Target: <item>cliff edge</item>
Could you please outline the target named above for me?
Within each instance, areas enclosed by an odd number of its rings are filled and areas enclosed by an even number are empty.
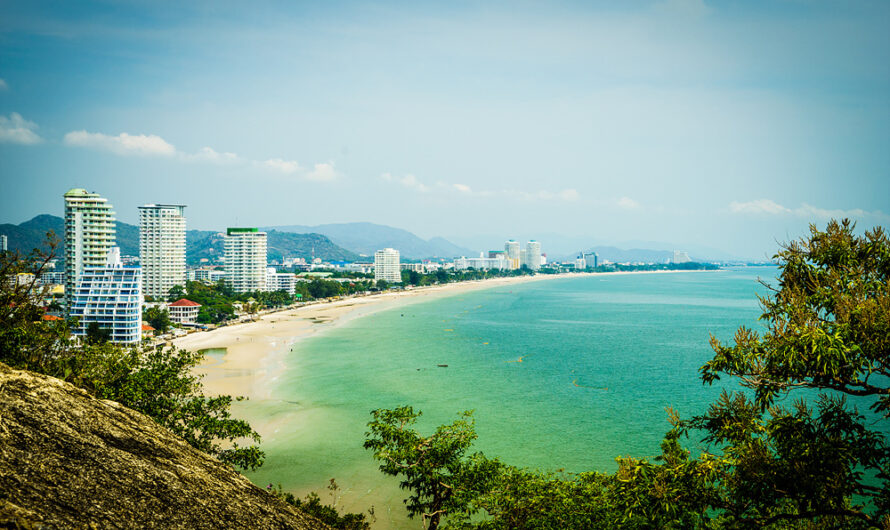
[[[0,362],[0,528],[276,528],[313,529],[326,526],[263,490],[229,467],[194,448],[145,416],[111,401],[100,400],[69,384],[48,376],[13,369]]]

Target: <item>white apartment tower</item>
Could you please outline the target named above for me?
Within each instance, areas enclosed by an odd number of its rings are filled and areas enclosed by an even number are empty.
[[[148,296],[156,297],[165,297],[171,288],[177,285],[185,286],[186,276],[186,220],[184,216],[184,205],[171,205],[149,204],[140,207],[140,264],[143,270],[143,293]]]
[[[255,228],[228,228],[224,244],[225,272],[225,282],[236,292],[266,291],[267,260],[267,234]]]
[[[65,287],[66,307],[70,309],[79,275],[87,268],[106,266],[109,252],[115,242],[115,219],[112,205],[104,198],[95,193],[90,193],[83,189],[74,188],[64,194],[65,208],[65,235],[64,244],[65,266]]]
[[[521,259],[520,246],[518,242],[514,240],[508,240],[505,244],[505,251],[506,257],[510,262],[510,269],[516,269],[520,268],[521,264]]]
[[[85,337],[90,323],[97,323],[99,327],[110,331],[110,342],[131,344],[141,342],[141,305],[142,301],[141,284],[141,267],[124,267],[121,262],[119,249],[115,246],[108,254],[107,263],[100,267],[84,267],[78,278],[69,307],[69,315],[77,319],[78,324],[71,332],[76,336]]]
[[[525,251],[523,257],[524,258],[522,264],[526,266],[531,270],[539,270],[542,264],[541,244],[533,239],[527,242]]]
[[[375,280],[384,280],[388,282],[395,283],[401,282],[400,263],[400,255],[399,251],[391,248],[386,248],[375,252]]]

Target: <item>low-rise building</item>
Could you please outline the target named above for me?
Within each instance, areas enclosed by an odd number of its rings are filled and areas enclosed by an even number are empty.
[[[271,292],[280,291],[284,291],[291,295],[295,294],[296,275],[293,273],[280,273],[274,268],[267,268],[266,285],[266,290]]]
[[[202,305],[184,298],[167,305],[168,312],[171,321],[181,324],[194,324]]]

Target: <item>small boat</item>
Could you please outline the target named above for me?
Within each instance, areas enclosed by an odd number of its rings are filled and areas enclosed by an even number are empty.
[[[446,364],[439,364],[436,366],[441,367],[447,367],[450,365]]]

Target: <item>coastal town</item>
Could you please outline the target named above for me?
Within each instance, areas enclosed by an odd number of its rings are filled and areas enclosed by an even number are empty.
[[[579,252],[575,259],[567,262],[549,261],[539,241],[529,240],[523,248],[517,240],[506,240],[503,249],[484,251],[477,257],[434,257],[418,260],[403,260],[397,248],[383,248],[356,261],[337,261],[300,257],[269,259],[267,233],[255,227],[230,227],[220,234],[224,242],[222,255],[198,258],[193,264],[186,261],[186,205],[148,204],[139,207],[139,256],[123,255],[116,243],[116,212],[107,198],[79,187],[65,192],[64,232],[57,259],[48,259],[37,273],[21,273],[17,280],[20,284],[32,283],[46,295],[46,319],[73,318],[72,334],[82,339],[97,338],[120,344],[135,344],[162,336],[171,338],[222,324],[253,320],[264,312],[303,305],[311,300],[375,294],[391,290],[402,290],[456,281],[544,273],[589,272],[615,266],[607,261],[601,263],[596,252]],[[675,265],[689,264],[691,260],[685,252],[676,251],[671,262]],[[6,250],[6,235],[1,235],[0,244]]]

